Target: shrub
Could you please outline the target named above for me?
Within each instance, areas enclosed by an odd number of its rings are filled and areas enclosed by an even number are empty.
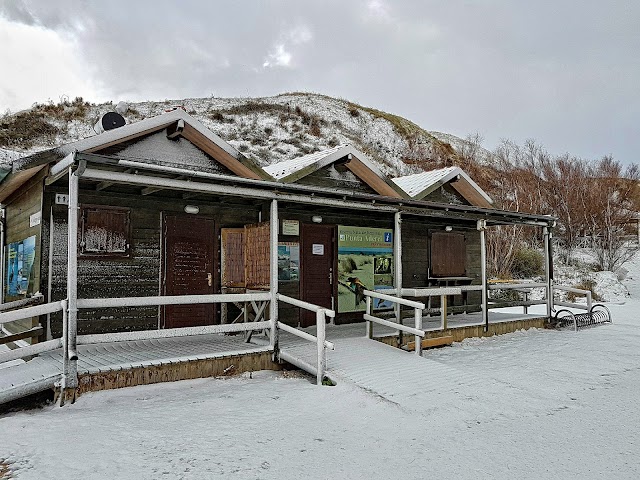
[[[529,248],[521,248],[515,252],[511,269],[511,272],[514,278],[529,278],[541,275],[544,273],[544,256],[540,251]]]
[[[60,129],[46,120],[44,112],[34,110],[18,113],[17,115],[0,120],[0,146],[9,147],[30,148],[37,141],[43,139],[50,141],[60,132]]]

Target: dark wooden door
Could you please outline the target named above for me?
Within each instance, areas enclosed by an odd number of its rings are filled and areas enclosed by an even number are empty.
[[[164,219],[164,231],[163,294],[168,295],[213,294],[215,290],[214,254],[215,250],[215,233],[213,220],[193,215],[167,215]],[[205,325],[213,324],[215,319],[215,309],[213,304],[189,304],[167,306],[163,308],[163,328],[172,328]]]
[[[335,281],[334,277],[336,257],[335,252],[335,239],[336,231],[335,226],[304,224],[301,229],[301,257],[300,261],[301,277],[301,300],[324,307],[332,308]],[[304,310],[301,313],[301,326],[305,327],[316,324],[315,313]]]

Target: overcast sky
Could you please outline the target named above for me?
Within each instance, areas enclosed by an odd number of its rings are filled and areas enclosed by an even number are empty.
[[[0,111],[17,111],[37,102],[79,96],[94,102],[109,100],[160,100],[190,97],[265,96],[290,91],[310,91],[340,97],[407,117],[425,128],[463,136],[477,131],[485,137],[485,147],[492,148],[504,137],[520,143],[533,137],[554,153],[567,152],[593,160],[609,153],[624,163],[637,162],[640,149],[640,0],[406,0],[266,1],[158,0],[39,0],[0,0]]]

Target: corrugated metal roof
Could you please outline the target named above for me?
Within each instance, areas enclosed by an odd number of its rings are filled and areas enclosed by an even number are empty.
[[[448,167],[446,168],[423,172],[416,174],[400,177],[392,178],[392,181],[413,198],[425,190],[446,178],[457,170],[461,170],[457,167]]]
[[[264,167],[264,170],[277,180],[284,178],[333,154],[344,148],[349,146],[345,144],[342,144],[335,147],[288,160],[280,162]]]

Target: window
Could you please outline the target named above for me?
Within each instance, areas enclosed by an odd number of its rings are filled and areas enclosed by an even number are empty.
[[[126,208],[95,206],[83,206],[81,210],[79,240],[80,254],[84,256],[105,256],[128,257],[130,252],[130,209]]]

